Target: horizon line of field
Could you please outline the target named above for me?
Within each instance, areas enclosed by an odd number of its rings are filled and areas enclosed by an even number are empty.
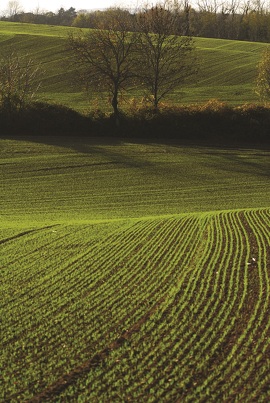
[[[4,214],[0,214],[0,218],[2,219],[1,226],[2,230],[14,228],[28,229],[30,232],[44,229],[49,228],[54,226],[65,225],[94,225],[110,223],[133,222],[139,221],[154,220],[176,218],[181,218],[193,216],[200,216],[217,215],[229,213],[234,212],[239,212],[262,211],[270,209],[270,206],[255,207],[232,209],[209,210],[203,211],[198,211],[178,213],[152,215],[138,216],[132,216],[109,218],[95,218],[91,219],[85,218],[67,219],[69,220],[59,219],[51,219],[53,220],[46,219],[43,221],[36,220],[29,225],[29,218],[24,222],[22,217],[20,223],[16,222],[16,223],[9,219],[5,220]],[[6,239],[0,239],[0,245],[5,242],[10,240],[8,236]],[[14,237],[17,238],[16,234]],[[43,226],[41,227],[41,223]]]

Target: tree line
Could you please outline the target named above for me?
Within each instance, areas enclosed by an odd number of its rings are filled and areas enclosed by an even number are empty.
[[[176,1],[177,6],[172,9],[168,7],[177,21],[177,30],[179,34],[213,38],[268,42],[270,41],[270,10],[269,5],[263,0],[198,0],[195,7],[189,0]],[[111,10],[91,11],[81,10],[77,11],[73,6],[68,9],[60,8],[57,12],[36,10],[32,12],[24,12],[17,0],[10,0],[8,8],[0,20],[19,22],[56,25],[70,26],[82,28],[96,28],[109,22]],[[136,10],[132,10],[118,8],[117,12],[124,20],[129,22],[129,30],[134,30],[134,22],[142,11],[142,7]]]

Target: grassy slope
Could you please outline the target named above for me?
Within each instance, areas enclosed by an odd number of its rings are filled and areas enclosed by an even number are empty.
[[[239,399],[245,401],[269,400],[269,295],[269,199],[269,150],[218,149],[207,147],[181,147],[176,145],[123,143],[111,141],[47,138],[12,139],[0,140],[1,197],[0,214],[0,263],[4,281],[1,285],[1,354],[4,368],[0,396],[2,401],[29,401],[36,394],[38,401],[56,401],[78,400],[78,395],[85,401],[175,401],[209,401],[209,395],[215,401]],[[1,38],[4,50],[11,44],[20,43],[20,48],[30,52],[48,68],[46,97],[72,104],[78,94],[69,93],[68,78],[62,74],[61,61],[65,29],[49,27],[45,36],[45,27],[8,24],[0,24],[6,29]],[[254,66],[264,45],[200,39],[202,55],[208,55],[204,64],[216,79],[214,88],[210,86],[208,73],[202,73],[201,81],[205,87],[190,88],[190,101],[201,91],[201,98],[223,88],[224,99],[238,90],[247,96],[251,94],[249,80],[255,75],[248,64],[237,78],[232,78],[235,87],[225,87],[227,77],[220,74],[220,55],[234,73],[238,67],[230,56],[236,53],[238,63],[247,60]],[[220,44],[220,49],[209,50],[215,42]]]
[[[256,75],[256,67],[262,51],[268,45],[264,44],[223,40],[195,38],[200,64],[200,72],[195,83],[185,84],[182,89],[170,98],[175,102],[185,102],[191,103],[202,102],[211,98],[217,98],[235,104],[258,101],[253,89]],[[88,105],[85,98],[72,84],[72,72],[67,72],[67,56],[64,44],[68,32],[71,28],[9,23],[0,22],[0,40],[3,53],[8,50],[11,45],[20,49],[24,53],[28,53],[42,63],[46,73],[43,85],[43,95],[44,99],[63,103],[75,108],[82,110]]]
[[[204,401],[211,395],[214,402],[237,397],[245,402],[267,397],[269,381],[267,362],[269,358],[269,280],[267,270],[269,255],[269,150],[218,149],[207,147],[181,147],[177,145],[118,143],[108,141],[49,138],[0,140],[1,180],[1,212],[0,251],[3,280],[1,287],[1,351],[4,369],[0,395],[3,401],[39,401],[59,401],[59,393],[66,400],[78,401],[78,395],[85,401],[174,401],[177,397],[182,401]],[[227,210],[221,214],[209,210]]]
[[[49,143],[47,144],[8,140],[1,140],[2,182],[6,191],[2,194],[3,205],[1,212],[3,218],[9,222],[25,222],[33,220],[43,223],[48,223],[71,220],[83,220],[137,217],[228,209],[260,207],[268,207],[270,198],[268,183],[269,161],[269,153],[262,151],[223,150],[159,145],[114,144],[110,145],[86,140],[66,139],[64,143],[60,139],[46,138],[35,139]]]

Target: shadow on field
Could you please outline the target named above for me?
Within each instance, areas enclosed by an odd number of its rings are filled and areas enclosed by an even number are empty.
[[[136,158],[135,154],[131,156],[124,152],[119,152],[119,146],[124,146],[125,142],[123,139],[119,139],[112,137],[93,137],[79,136],[75,138],[71,135],[66,137],[62,135],[56,136],[36,136],[32,135],[30,136],[26,135],[16,136],[12,135],[2,136],[0,134],[0,138],[25,142],[29,142],[62,148],[66,148],[68,150],[72,150],[89,157],[97,155],[105,158],[107,162],[102,163],[121,164],[126,167],[135,168],[144,168],[151,165],[150,162],[145,161],[145,159]],[[137,141],[133,143],[138,145],[141,141]]]
[[[170,164],[170,159],[169,154],[180,151],[188,156],[191,150],[194,157],[198,154],[198,159],[204,166],[215,170],[224,172],[224,178],[227,172],[238,174],[247,174],[253,177],[259,177],[270,178],[270,147],[261,144],[257,145],[243,144],[228,144],[223,142],[203,141],[171,140],[163,141],[160,139],[135,139],[111,137],[79,136],[65,136],[61,135],[45,136],[26,135],[16,136],[0,136],[3,138],[29,142],[62,148],[80,153],[86,157],[89,156],[89,163],[85,160],[82,166],[102,165],[107,164],[117,164],[127,168],[144,169],[148,169],[152,175],[164,175],[169,179],[177,174],[175,170],[174,164]],[[193,172],[189,172],[189,175],[199,175],[198,180],[206,180],[196,165]],[[147,157],[151,154],[161,154],[161,158],[168,158],[167,163],[161,163],[158,156],[153,160]],[[154,147],[151,152],[144,152],[146,146]],[[99,163],[91,161],[91,157],[98,156]],[[136,146],[142,146],[140,152]],[[202,162],[201,158],[208,157]],[[69,168],[77,168],[73,165]],[[185,169],[182,174],[185,175]],[[129,148],[125,148],[128,144]]]
[[[232,149],[224,148],[224,150],[217,149],[212,151],[206,150],[204,154],[214,156],[211,160],[211,166],[209,163],[209,167],[215,168],[221,170],[225,172],[232,172],[242,174],[248,174],[254,176],[266,177],[270,179],[270,150],[259,148],[257,148],[254,144],[254,148],[251,149],[250,147],[246,148],[242,147]]]
[[[127,167],[153,169],[153,174],[156,166],[149,158],[145,158],[143,151],[129,153],[120,146],[127,144],[157,144],[172,147],[191,147],[212,156],[210,163],[211,167],[238,173],[248,173],[253,175],[269,177],[270,173],[269,159],[270,139],[270,109],[256,106],[235,109],[214,104],[202,109],[183,108],[175,109],[168,109],[161,112],[141,111],[133,116],[121,116],[121,123],[119,127],[115,126],[114,120],[110,117],[103,118],[97,121],[62,106],[36,103],[21,111],[14,111],[7,114],[0,109],[0,138],[18,140],[64,148],[86,155],[98,155],[108,162],[122,164]],[[166,163],[166,171],[166,175],[173,174]],[[255,161],[260,155],[260,162]]]

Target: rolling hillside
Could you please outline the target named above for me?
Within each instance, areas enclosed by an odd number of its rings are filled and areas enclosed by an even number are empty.
[[[0,140],[1,195],[0,216],[1,316],[0,345],[2,368],[0,400],[4,402],[114,401],[149,402],[262,401],[269,401],[270,322],[268,317],[270,305],[270,223],[269,150],[233,149],[119,142],[108,139],[72,139],[48,136]]]
[[[138,145],[132,143],[122,144],[112,140],[112,144],[106,144],[106,140],[90,139],[73,139],[35,136],[26,141],[1,140],[2,180],[5,190],[2,194],[2,203],[1,214],[5,222],[19,222],[24,225],[31,221],[51,224],[55,221],[58,222],[108,219],[133,218],[230,209],[268,207],[270,198],[269,179],[269,151],[248,151],[209,149],[160,145]]]
[[[268,45],[264,44],[224,40],[197,38],[195,40],[200,68],[200,71],[195,83],[187,84],[170,98],[174,103],[190,103],[203,102],[211,98],[216,98],[234,104],[258,101],[257,97],[254,93],[254,82],[256,75],[256,67],[262,51]],[[67,62],[68,56],[65,47],[65,39],[72,28],[0,22],[0,39],[2,55],[12,47],[19,49],[23,53],[27,53],[43,66],[45,74],[42,86],[42,98],[46,100],[64,104],[80,110],[87,108],[89,103],[85,97],[78,88],[78,84],[74,84],[74,72]],[[97,95],[93,94],[92,102]]]
[[[73,137],[54,135],[48,132],[45,136],[20,134],[14,137],[1,134],[0,143],[0,319],[0,356],[1,362],[0,401],[4,403],[39,402],[132,402],[136,403],[207,402],[270,402],[270,248],[270,148],[248,148],[183,145],[174,142],[140,141],[101,137]],[[199,102],[214,96],[233,103],[255,100],[252,90],[256,64],[265,45],[251,43],[196,39],[202,66],[198,82],[174,95],[177,102]],[[0,44],[3,56],[11,45],[30,55],[43,65],[46,74],[43,83],[42,99],[63,103],[80,110],[88,108],[86,101],[79,91],[69,86],[74,72],[66,72],[67,56],[64,46],[67,28],[0,23]]]

